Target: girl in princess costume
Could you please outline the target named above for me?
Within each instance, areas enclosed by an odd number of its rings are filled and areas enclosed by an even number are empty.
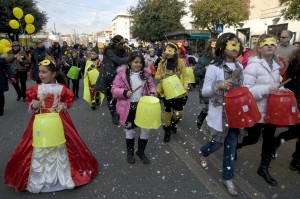
[[[43,82],[30,88],[26,91],[27,99],[27,103],[29,110],[33,115],[19,145],[17,147],[10,159],[5,170],[5,184],[14,188],[19,191],[24,190],[34,193],[59,191],[66,189],[72,189],[76,186],[84,185],[90,182],[92,178],[98,174],[98,162],[86,146],[78,134],[70,117],[66,110],[71,107],[75,95],[65,85],[66,81],[63,73],[59,72],[59,68],[50,60],[45,60],[39,63],[39,78]],[[43,146],[36,147],[35,139],[43,134],[43,132],[37,131],[33,131],[35,126],[35,119],[44,114],[54,114],[55,112],[59,113],[59,118],[61,119],[64,136],[63,143],[55,146]],[[50,138],[46,136],[45,143],[49,143]]]

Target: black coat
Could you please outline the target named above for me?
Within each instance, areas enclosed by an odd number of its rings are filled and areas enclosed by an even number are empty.
[[[120,66],[126,64],[128,59],[128,54],[125,50],[120,52],[115,49],[111,47],[109,47],[105,50],[104,55],[104,57],[100,71],[99,77],[95,85],[95,89],[102,92],[102,93],[106,93],[106,89],[109,87],[110,88],[113,81],[116,75],[116,71],[119,65]]]
[[[49,51],[48,52],[44,46],[41,48],[37,48],[32,52],[31,61],[31,68],[33,76],[34,81],[39,80],[39,67],[38,67],[40,62],[44,60],[46,56],[46,54],[51,55],[51,53]]]
[[[0,92],[3,92],[8,91],[9,87],[8,86],[8,79],[13,77],[13,72],[10,67],[10,66],[6,60],[5,58],[1,57],[2,55],[0,57]]]
[[[290,89],[294,94],[296,98],[298,106],[298,109],[300,109],[300,67],[299,65],[300,63],[297,62],[297,59],[293,60],[292,60],[288,67],[286,72],[287,74],[287,79],[290,78],[293,80],[284,86],[284,87]]]

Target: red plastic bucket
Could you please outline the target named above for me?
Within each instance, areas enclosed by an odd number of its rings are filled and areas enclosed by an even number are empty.
[[[286,90],[282,90],[272,94],[270,94],[267,101],[267,110],[265,120],[266,123],[275,124],[279,126],[286,126],[293,125],[299,123],[298,116],[297,102],[294,95],[292,91]]]
[[[236,128],[241,128],[250,127],[257,123],[261,118],[261,115],[259,111],[255,100],[247,87],[237,87],[225,93],[224,98],[224,102],[225,102],[224,106],[228,124],[229,127]]]

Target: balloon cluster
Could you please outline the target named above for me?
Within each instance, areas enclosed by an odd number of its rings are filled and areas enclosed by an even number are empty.
[[[6,55],[7,55],[7,54],[12,48],[12,46],[9,41],[5,39],[1,39],[0,42],[0,53],[2,53]]]
[[[21,8],[17,7],[16,6],[13,10],[13,13],[14,15],[19,21],[13,19],[9,21],[9,26],[13,29],[18,29],[20,28],[20,20],[23,16],[23,10]],[[31,34],[35,32],[35,28],[33,24],[32,24],[34,21],[34,17],[30,14],[26,14],[24,18],[26,23],[25,31],[29,34]]]

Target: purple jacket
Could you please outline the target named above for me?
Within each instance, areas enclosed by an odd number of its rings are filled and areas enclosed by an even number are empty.
[[[114,98],[117,99],[116,107],[116,111],[117,111],[120,117],[118,122],[122,125],[125,125],[130,109],[130,98],[128,98],[123,95],[125,90],[126,91],[130,91],[131,89],[129,82],[127,80],[126,74],[126,70],[127,66],[122,66],[117,69],[117,75],[114,80],[112,85],[111,92]],[[152,77],[149,69],[144,69],[148,84],[146,84],[146,80],[143,80],[141,89],[143,89],[142,95],[144,96],[148,96],[152,94],[156,95],[156,91],[155,86],[153,82],[153,78]]]

